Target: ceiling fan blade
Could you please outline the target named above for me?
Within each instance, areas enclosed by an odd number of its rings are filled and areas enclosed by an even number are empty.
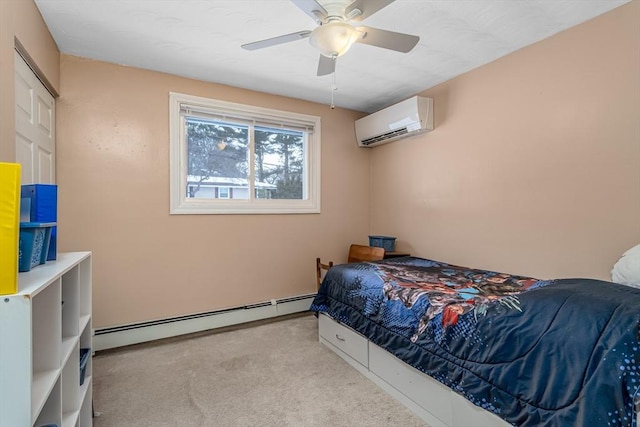
[[[410,51],[419,42],[419,37],[407,34],[394,32],[370,27],[358,27],[357,29],[365,34],[357,42],[406,53]]]
[[[335,62],[334,58],[332,58],[322,55],[320,55],[317,74],[318,76],[322,76],[330,74],[335,71]]]
[[[383,8],[394,2],[396,0],[356,0],[345,9],[345,17],[350,20],[355,22],[359,22],[367,18]],[[350,15],[354,15],[351,18]]]
[[[247,50],[253,50],[260,49],[276,45],[294,41],[310,37],[311,31],[306,30],[293,33],[276,37],[254,42],[249,43],[241,45],[241,47]]]
[[[318,25],[321,24],[323,19],[327,17],[328,13],[325,8],[315,0],[291,0],[294,4],[312,18]]]

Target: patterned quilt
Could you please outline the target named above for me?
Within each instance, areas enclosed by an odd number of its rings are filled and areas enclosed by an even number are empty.
[[[489,271],[466,268],[420,258],[406,257],[377,262],[337,265],[329,270],[311,307],[313,311],[324,312],[366,336],[374,343],[456,391],[475,404],[494,413],[515,426],[630,426],[635,427],[634,401],[640,393],[640,290],[602,281],[587,279],[561,279],[549,281]]]

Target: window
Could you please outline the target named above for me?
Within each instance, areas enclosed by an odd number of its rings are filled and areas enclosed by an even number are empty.
[[[320,213],[320,117],[262,108],[174,93],[170,93],[170,134],[171,214],[193,214]]]
[[[228,187],[219,187],[218,190],[218,198],[225,199],[229,199],[230,197],[230,188]]]

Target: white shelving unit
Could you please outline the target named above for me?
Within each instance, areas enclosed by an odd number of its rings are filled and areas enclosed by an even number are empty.
[[[63,427],[92,427],[92,362],[90,356],[85,369],[84,383],[80,386],[80,348],[92,348],[92,269],[90,252],[59,253],[58,259],[36,267],[28,272],[19,274],[19,293],[0,296],[0,427],[38,427],[51,424]]]

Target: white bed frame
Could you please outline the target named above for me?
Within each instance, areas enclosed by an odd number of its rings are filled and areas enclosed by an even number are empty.
[[[503,427],[511,425],[495,415],[475,405],[457,393],[430,377],[405,363],[358,333],[321,312],[319,316],[319,340],[352,366],[403,404],[432,427]]]

